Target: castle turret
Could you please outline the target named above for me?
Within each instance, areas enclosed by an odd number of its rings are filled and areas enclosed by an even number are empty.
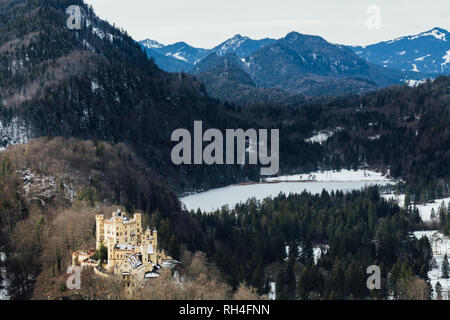
[[[153,242],[154,240],[153,244],[155,248],[158,248],[158,240],[156,227],[153,231],[152,235],[153,237]]]
[[[75,251],[72,255],[72,266],[74,266],[78,265],[78,253],[76,252]]]
[[[103,242],[104,242],[104,215],[102,214],[97,214],[96,217],[96,249],[98,250]]]
[[[136,222],[137,234],[138,232],[138,234],[143,232],[144,230],[142,228],[142,214],[140,213],[135,213],[133,216]]]

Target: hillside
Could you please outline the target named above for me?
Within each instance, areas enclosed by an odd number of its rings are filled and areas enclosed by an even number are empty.
[[[233,173],[218,179],[213,172],[218,172],[217,168],[186,167],[180,170],[172,165],[170,159],[170,139],[172,131],[178,128],[192,128],[194,120],[203,120],[204,125],[218,128],[248,126],[241,121],[237,121],[225,106],[207,96],[204,85],[186,74],[173,74],[165,73],[149,60],[139,45],[124,32],[99,19],[90,8],[79,1],[34,0],[30,1],[1,1],[0,6],[1,18],[0,27],[0,95],[2,103],[0,107],[2,148],[15,141],[21,141],[40,136],[66,136],[126,143],[132,146],[153,172],[161,174],[179,188],[204,187],[245,179],[253,174],[251,170],[231,169]],[[78,4],[82,7],[83,25],[81,30],[68,30],[65,25],[67,17],[65,11],[68,5]]]
[[[82,248],[95,248],[95,216],[99,211],[110,217],[112,212],[120,208],[124,213],[144,212],[143,227],[158,228],[158,244],[174,257],[183,261],[183,265],[178,271],[184,275],[185,288],[180,288],[169,274],[161,272],[161,281],[152,282],[153,286],[165,286],[165,297],[151,287],[143,287],[139,299],[176,299],[180,297],[198,299],[203,295],[223,299],[244,298],[261,299],[252,288],[243,285],[237,290],[228,285],[223,276],[204,254],[198,251],[195,245],[190,247],[191,253],[181,245],[189,240],[198,238],[200,228],[195,218],[182,213],[177,196],[162,182],[148,171],[144,164],[129,147],[121,143],[113,145],[103,142],[84,141],[72,138],[32,139],[27,145],[12,146],[0,154],[0,246],[7,256],[8,291],[12,299],[36,299],[40,300],[79,299],[91,300],[102,299],[125,299],[125,294],[121,291],[122,285],[117,279],[104,279],[95,275],[92,269],[83,271],[83,289],[74,292],[66,289],[65,282],[67,278],[66,269],[71,262],[71,253]]]

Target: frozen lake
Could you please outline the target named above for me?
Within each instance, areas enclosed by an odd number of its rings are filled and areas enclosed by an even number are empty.
[[[220,208],[225,205],[232,207],[239,203],[244,202],[251,198],[262,200],[267,197],[275,197],[281,192],[286,194],[295,193],[301,193],[305,191],[315,194],[320,193],[325,189],[329,192],[338,190],[346,192],[347,191],[358,190],[371,185],[382,185],[393,184],[394,182],[376,173],[371,173],[367,171],[360,170],[358,171],[348,171],[305,174],[301,176],[280,177],[280,182],[276,182],[271,178],[272,183],[265,183],[246,185],[233,185],[187,196],[180,199],[188,210],[196,210],[199,208],[203,211],[210,212]],[[296,181],[301,177],[304,179],[316,176],[315,181]]]

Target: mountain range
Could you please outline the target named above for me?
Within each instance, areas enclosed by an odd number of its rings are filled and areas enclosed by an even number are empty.
[[[320,37],[291,32],[281,39],[268,39],[256,40],[237,35],[210,50],[195,48],[183,42],[166,46],[149,39],[139,42],[151,59],[166,72],[189,72],[205,83],[209,94],[222,100],[242,103],[255,101],[255,95],[260,95],[263,102],[277,100],[281,97],[301,94],[307,96],[332,95],[347,93],[364,93],[394,84],[413,84],[424,79],[448,72],[450,64],[450,49],[447,40],[449,36],[446,30],[436,28],[415,36],[405,37],[365,47],[357,46],[347,46],[332,44]]]
[[[447,30],[437,27],[431,30],[414,35],[406,36],[366,46],[347,46],[356,54],[363,59],[380,66],[397,70],[418,72],[430,74],[450,74],[450,34]],[[278,41],[268,38],[260,40],[254,40],[238,34],[222,43],[212,49],[205,49],[195,48],[185,43],[181,42],[166,46],[150,39],[139,41],[140,45],[148,50],[148,55],[155,58],[157,64],[164,69],[175,69],[170,67],[171,63],[176,65],[177,60],[185,63],[182,68],[174,68],[178,71],[189,71],[211,52],[219,56],[223,56],[231,52],[236,53],[239,58],[247,58],[260,49]],[[159,62],[161,54],[172,59]],[[189,59],[194,52],[195,59]]]

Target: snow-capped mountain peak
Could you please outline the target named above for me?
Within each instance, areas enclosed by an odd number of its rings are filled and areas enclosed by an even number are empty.
[[[242,45],[242,43],[246,42],[247,40],[251,40],[250,38],[241,36],[240,34],[236,34],[236,35],[229,39],[224,42],[214,49],[212,50],[219,56],[223,56],[230,52],[234,51]]]
[[[164,45],[154,40],[150,39],[145,39],[147,40],[140,41],[141,45],[150,49],[160,49],[160,48],[164,47]]]
[[[450,34],[447,30],[437,27],[430,30],[414,35],[400,37],[390,41],[382,42],[364,47],[349,47],[359,56],[373,63],[388,68],[406,71],[412,71],[433,74],[450,74]]]
[[[268,38],[259,40],[254,40],[246,36],[244,36],[237,34],[231,38],[220,44],[211,50],[214,53],[219,56],[224,56],[232,52],[237,54],[241,58],[245,58],[249,56],[258,50],[265,46],[276,41]]]
[[[400,41],[407,40],[414,40],[426,37],[431,37],[441,41],[447,42],[449,38],[449,32],[444,29],[436,27],[436,28],[416,35],[400,37],[385,43],[390,44]]]

